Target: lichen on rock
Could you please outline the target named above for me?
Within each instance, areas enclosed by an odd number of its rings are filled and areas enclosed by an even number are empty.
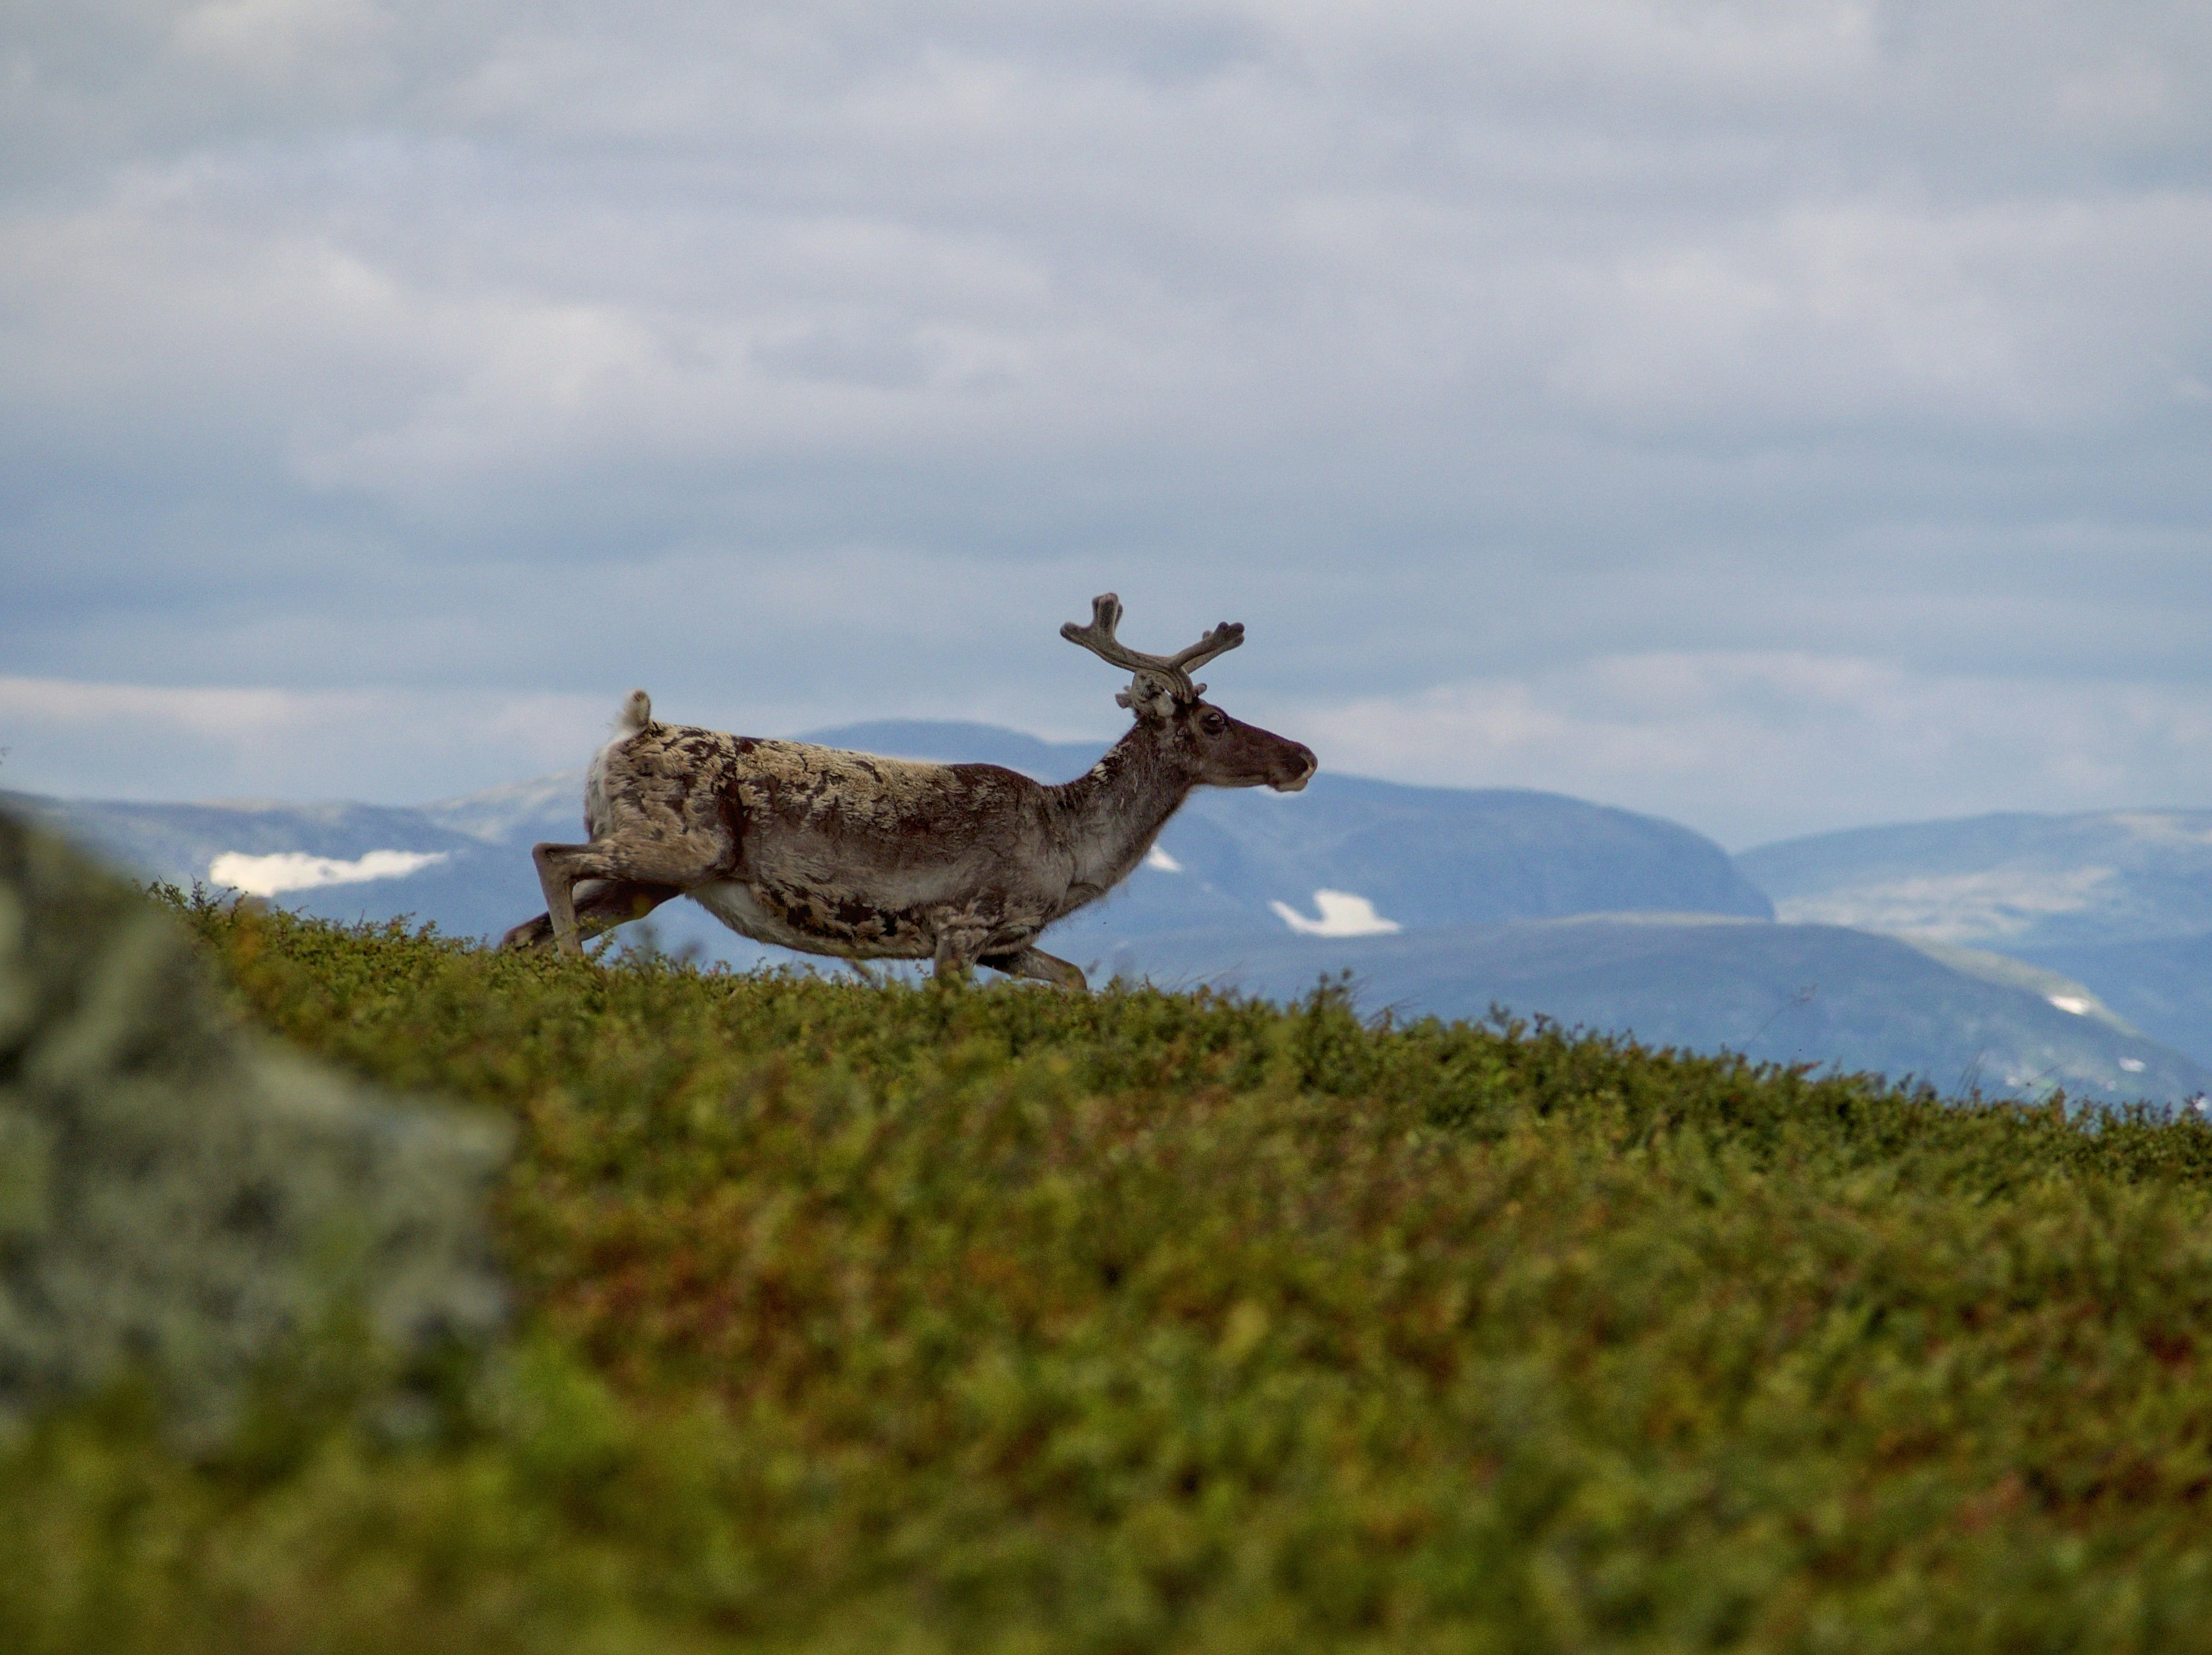
[[[408,1102],[276,1046],[231,1016],[179,925],[138,892],[56,838],[0,814],[0,1420],[93,1389],[129,1372],[150,1381],[177,1430],[191,1437],[221,1432],[252,1371],[284,1340],[350,1306],[381,1348],[404,1352],[449,1337],[481,1337],[499,1324],[503,1296],[490,1260],[484,1196],[510,1137],[501,1123],[457,1109]]]

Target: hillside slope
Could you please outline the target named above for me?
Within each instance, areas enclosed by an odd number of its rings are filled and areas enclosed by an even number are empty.
[[[2024,949],[2021,957],[2093,987],[2121,1015],[2148,1034],[2203,1062],[2212,1062],[2212,930],[2182,937]]]
[[[363,1413],[361,1350],[334,1330],[270,1372],[263,1407],[218,1453],[174,1452],[129,1391],[53,1414],[0,1446],[0,1645],[23,1652],[295,1650],[954,1652],[1806,1651],[2194,1651],[2212,1643],[2212,1573],[2202,1508],[2212,1473],[2212,1132],[2203,1122],[1942,1104],[1877,1087],[1526,1031],[1369,1027],[1327,996],[1292,1010],[1181,995],[890,988],[580,965],[204,907],[185,916],[252,1018],[361,1074],[504,1114],[520,1142],[495,1208],[518,1306],[513,1344],[426,1373],[411,1410]]]

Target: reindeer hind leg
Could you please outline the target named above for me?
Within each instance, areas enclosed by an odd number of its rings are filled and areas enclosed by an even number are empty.
[[[580,937],[590,937],[641,917],[681,893],[679,886],[629,880],[586,880],[579,882],[571,894]],[[555,933],[550,911],[509,930],[500,941],[500,949],[541,950],[554,945]]]
[[[696,831],[688,834],[632,837],[620,834],[582,846],[542,843],[533,847],[532,858],[538,872],[555,948],[575,956],[582,954],[574,889],[580,881],[606,881],[612,890],[587,897],[586,912],[605,917],[607,925],[617,924],[716,876],[730,861],[732,846],[721,834]],[[533,922],[517,931],[535,931]]]
[[[1014,952],[984,955],[978,962],[1012,977],[1042,980],[1077,992],[1087,991],[1087,976],[1079,967],[1031,946]]]

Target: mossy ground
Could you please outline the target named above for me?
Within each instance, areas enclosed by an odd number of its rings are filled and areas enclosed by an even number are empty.
[[[0,1450],[0,1643],[15,1651],[272,1651],[2044,1650],[2212,1648],[2212,1139],[2202,1121],[1983,1105],[1527,1028],[1365,1026],[1328,992],[1296,1009],[1156,992],[916,988],[497,955],[428,937],[186,904],[184,914],[252,1018],[362,1074],[508,1113],[523,1129],[497,1215],[519,1307],[514,1343],[429,1376],[416,1415],[364,1416],[352,1346],[333,1333],[275,1363],[237,1443],[213,1458],[179,1456],[129,1387],[49,1417]]]

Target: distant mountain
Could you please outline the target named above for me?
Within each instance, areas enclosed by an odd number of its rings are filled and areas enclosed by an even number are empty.
[[[1772,898],[1780,918],[1854,926],[2007,951],[2085,946],[2188,936],[2212,931],[2212,811],[2142,810],[2055,815],[2012,814],[1850,830],[1787,840],[1743,852],[1736,864]]]
[[[2037,949],[2027,955],[2034,962],[2094,987],[2118,1013],[2154,1037],[2203,1063],[2212,1064],[2212,931],[2186,937]]]
[[[186,888],[245,885],[295,911],[349,922],[410,915],[458,937],[494,935],[543,908],[529,857],[445,826],[425,809],[340,803],[289,805],[258,801],[171,804],[60,800],[5,792],[0,804],[61,830],[141,875]],[[378,852],[397,852],[418,861],[413,870],[393,877],[348,876],[374,869]]]
[[[436,826],[420,809],[344,803],[285,804],[263,801],[156,803],[64,801],[19,793],[0,793],[0,803],[36,819],[64,828],[76,837],[147,875],[182,883],[208,880],[213,859],[222,855],[305,852],[332,859],[354,860],[381,849],[449,853],[477,846],[475,838]]]
[[[1301,795],[1200,789],[1124,888],[1048,932],[1045,945],[1093,971],[1228,984],[1279,997],[1304,993],[1323,973],[1352,970],[1370,1007],[1479,1018],[1492,1003],[1659,1042],[1918,1075],[1942,1088],[2037,1094],[2059,1083],[2086,1096],[2185,1098],[2212,1076],[2151,1038],[2193,1030],[2208,1009],[2169,979],[2187,963],[2185,937],[2067,945],[2172,951],[2097,960],[2094,989],[2075,981],[2063,949],[2033,962],[1946,945],[1984,937],[1993,921],[1961,919],[1995,901],[2000,933],[2021,914],[2115,914],[2144,931],[2175,904],[2154,899],[2158,834],[2139,827],[2098,842],[2136,846],[2138,860],[2080,864],[2025,829],[2001,845],[2041,844],[2048,865],[2001,862],[1998,880],[1940,834],[1907,843],[1846,834],[1856,864],[1803,840],[1729,859],[1714,843],[1677,824],[1544,792],[1412,787],[1323,772]],[[146,874],[179,882],[241,884],[297,911],[343,920],[431,919],[449,935],[493,937],[543,908],[527,846],[580,835],[582,768],[412,809],[338,804],[92,803],[0,795],[0,802],[64,828]],[[901,756],[1004,764],[1048,781],[1072,779],[1097,760],[1106,743],[1056,743],[987,725],[890,722],[813,731],[807,739]],[[674,902],[623,933],[629,942],[741,967],[798,958],[737,937],[692,904]],[[1920,949],[1824,924],[1778,924],[1755,879],[1772,869],[1789,903],[1861,904],[1867,920],[1897,920],[1907,895],[1934,903]],[[2164,842],[2187,849],[2197,819],[2168,813]],[[2164,972],[2156,993],[2125,976]]]
[[[1274,933],[1164,935],[1128,939],[1113,958],[1122,972],[1179,987],[1207,984],[1282,1000],[1310,991],[1323,974],[1349,969],[1360,1007],[1403,1017],[1483,1018],[1493,1006],[1598,1030],[1631,1034],[1648,1046],[1735,1051],[1762,1061],[1801,1062],[1919,1078],[1947,1095],[1977,1089],[1990,1096],[2042,1097],[2057,1087],[2080,1099],[2175,1100],[2212,1090],[2212,1070],[2136,1032],[2071,983],[2008,961],[1951,949],[1941,959],[1899,940],[1843,928],[1692,917],[1601,916],[1437,929],[1321,943]]]
[[[1968,944],[2038,964],[2080,980],[2151,1035],[2204,1063],[2212,1063],[2212,810],[2136,810],[2054,815],[2012,814],[1832,833],[1759,847],[1738,856],[1738,866],[1771,894],[1782,918],[1859,926],[1918,940]]]
[[[810,731],[798,739],[852,750],[936,761],[1000,764],[1043,781],[1056,783],[1070,779],[1091,767],[1112,743],[1110,739],[1052,743],[1033,736],[986,724],[945,720],[877,720]]]
[[[1421,788],[1323,774],[1299,795],[1200,788],[1167,828],[1153,859],[1106,903],[1061,927],[1115,936],[1200,926],[1413,929],[1603,910],[1693,911],[1766,918],[1769,904],[1717,845],[1674,823],[1542,792]],[[412,913],[457,935],[494,935],[543,908],[526,851],[532,842],[581,836],[581,768],[414,809],[262,803],[155,805],[20,799],[134,868],[179,883],[222,882],[221,858],[294,854],[349,865],[375,851],[434,857],[418,870],[373,879],[350,865],[323,868],[324,883],[293,883],[267,893],[302,911],[345,918]],[[810,733],[806,739],[899,756],[1005,764],[1047,780],[1069,779],[1096,762],[1107,743],[1052,743],[988,725],[906,722],[854,725]],[[659,921],[696,942],[728,936],[710,920],[695,928],[676,908]],[[752,958],[752,951],[733,937],[734,950],[710,948],[709,957]]]
[[[1329,773],[1326,768],[1300,794],[1199,788],[1160,835],[1158,856],[1110,898],[1054,928],[1051,937],[1121,936],[1215,925],[1291,929],[1279,904],[1319,926],[1331,923],[1315,899],[1322,891],[1358,899],[1373,916],[1341,922],[1417,929],[1603,911],[1694,912],[1771,918],[1772,906],[1715,843],[1674,822],[1540,791],[1418,787]],[[806,739],[887,755],[952,762],[996,762],[1054,782],[1080,775],[1104,752],[1107,743],[1050,744],[987,726],[912,722],[849,725],[811,733]]]
[[[574,841],[583,838],[583,792],[587,767],[580,767],[421,807],[421,814],[437,826],[489,844],[527,846],[544,840]]]

